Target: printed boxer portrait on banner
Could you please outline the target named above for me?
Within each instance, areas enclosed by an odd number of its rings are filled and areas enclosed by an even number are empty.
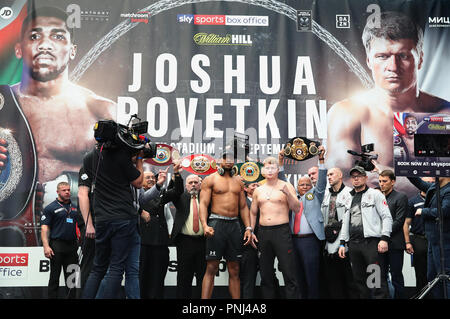
[[[374,84],[373,88],[362,92],[334,104],[328,112],[328,141],[329,149],[327,162],[331,165],[347,170],[352,167],[354,159],[348,154],[347,150],[358,150],[363,144],[374,143],[375,147],[375,152],[379,154],[378,161],[378,166],[380,170],[393,167],[393,151],[392,134],[393,112],[427,112],[432,113],[445,112],[450,109],[450,102],[420,90],[418,86],[418,73],[422,66],[424,57],[423,52],[423,29],[413,21],[410,16],[403,13],[390,11],[381,13],[378,27],[368,20],[363,32],[362,38],[366,53],[366,63],[371,71]],[[405,191],[413,188],[408,182],[404,183],[399,179],[397,186]],[[372,174],[372,179],[376,179],[376,174]]]
[[[77,49],[74,39],[74,31],[66,25],[67,13],[55,7],[39,7],[29,13],[22,23],[20,38],[14,49],[16,58],[23,60],[21,82],[9,87],[2,86],[1,91],[7,100],[10,108],[19,114],[23,129],[20,128],[10,130],[12,137],[28,133],[35,161],[22,169],[22,173],[26,174],[25,170],[35,170],[34,179],[29,188],[28,205],[35,206],[35,213],[55,198],[57,182],[70,181],[71,177],[77,175],[84,154],[95,145],[93,126],[97,120],[111,118],[115,112],[115,103],[94,93],[88,89],[73,83],[68,78],[69,64],[75,57]],[[2,143],[2,163],[14,163],[14,153],[9,151],[12,144]],[[20,213],[0,202],[3,211],[7,211],[6,219]],[[0,118],[0,126],[7,130],[12,123]],[[13,197],[18,193],[14,191],[9,195]],[[72,200],[76,202],[76,190]],[[32,195],[33,188],[37,196]]]

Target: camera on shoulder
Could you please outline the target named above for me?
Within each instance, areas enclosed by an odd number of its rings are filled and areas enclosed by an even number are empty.
[[[141,151],[144,151],[144,158],[154,158],[156,155],[156,143],[150,142],[150,138],[147,132],[148,128],[148,121],[141,121],[136,115],[132,115],[127,125],[119,124],[112,120],[99,120],[94,126],[94,139],[106,149],[120,148],[130,152],[131,155],[135,155]],[[136,118],[138,121],[130,125],[133,118]]]

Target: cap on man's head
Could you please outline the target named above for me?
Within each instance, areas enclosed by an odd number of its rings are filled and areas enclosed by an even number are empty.
[[[364,168],[360,166],[356,165],[358,166],[354,166],[350,171],[349,173],[351,176],[352,172],[357,171],[363,175],[366,176],[367,174]]]

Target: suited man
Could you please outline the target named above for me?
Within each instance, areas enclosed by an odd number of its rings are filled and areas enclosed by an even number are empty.
[[[177,273],[177,299],[183,299],[200,298],[203,277],[206,269],[205,250],[205,239],[202,225],[199,218],[199,198],[201,179],[196,175],[192,174],[186,177],[185,191],[178,196],[173,202],[176,209],[175,219],[171,237],[176,247],[177,251],[178,272]],[[194,295],[192,292],[192,281],[195,274],[196,280],[196,287]]]
[[[405,298],[405,293],[403,273],[402,274],[404,256],[405,242],[404,238],[403,227],[408,208],[408,198],[406,194],[396,191],[394,188],[396,180],[396,176],[392,170],[383,170],[379,175],[379,182],[380,188],[385,197],[393,220],[392,229],[386,263],[386,271],[390,272],[392,284],[394,288],[394,299],[401,299]]]
[[[155,185],[160,191],[160,196],[154,199],[149,198],[151,194],[149,190],[144,192],[144,189],[153,183],[152,175],[149,171],[149,179],[145,178],[145,184],[139,195],[139,203],[142,210],[139,230],[141,235],[141,246],[139,260],[140,291],[142,299],[164,299],[164,283],[169,264],[169,234],[165,209],[165,205],[179,196],[183,191],[183,181],[179,172],[180,168],[180,163],[173,163],[174,178],[169,183],[168,188],[163,188],[159,180],[166,176],[169,166],[164,170],[159,170],[158,177],[158,181]]]
[[[258,268],[258,256],[257,251],[252,245],[248,245],[244,247],[242,253],[242,257],[240,261],[240,269],[241,291],[241,299],[255,299],[255,290],[256,280]],[[252,201],[252,196],[255,189],[260,186],[258,182],[244,182],[244,189],[246,196],[246,201],[247,205],[250,209]],[[243,234],[245,230],[245,225],[240,218],[241,230]],[[257,228],[258,222],[257,220],[255,227],[255,235],[257,232]]]
[[[293,241],[295,253],[298,265],[298,276],[301,294],[301,298],[310,299],[316,299],[320,298],[320,287],[319,283],[321,262],[322,242],[325,239],[323,217],[321,209],[321,205],[323,200],[327,182],[327,170],[324,166],[324,156],[325,150],[322,144],[319,148],[319,174],[316,186],[312,187],[312,182],[309,176],[304,176],[299,179],[297,187],[298,197],[301,203],[300,211],[296,212],[291,212],[290,225]]]

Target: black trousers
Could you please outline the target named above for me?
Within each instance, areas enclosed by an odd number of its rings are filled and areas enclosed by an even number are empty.
[[[272,299],[276,297],[276,288],[274,278],[274,259],[277,257],[280,269],[283,275],[285,286],[285,294],[287,299],[299,299],[299,288],[293,244],[290,232],[289,224],[283,224],[274,226],[260,226],[258,233],[259,237],[260,265],[261,285],[262,297],[266,299]]]
[[[351,265],[348,257],[343,259],[339,257],[337,253],[333,254],[328,254],[328,252],[325,252],[323,260],[325,279],[327,291],[327,297],[331,299],[356,299],[357,297],[356,289],[355,284],[353,277]]]
[[[169,263],[169,250],[168,246],[148,245],[141,245],[139,268],[139,279],[141,299],[164,299],[164,282]]]
[[[77,289],[77,298],[81,298],[82,291],[93,266],[93,264],[95,253],[95,239],[91,238],[86,238],[82,232],[83,240],[81,247],[82,257],[80,263],[80,273],[81,271],[80,279],[81,289]]]
[[[59,280],[61,272],[62,268],[64,272],[65,283],[67,283],[67,280],[70,275],[74,275],[75,268],[69,272],[68,266],[73,265],[78,265],[77,242],[75,241],[67,241],[55,239],[51,239],[49,244],[53,251],[55,255],[50,258],[50,274],[48,286],[48,299],[54,299],[58,298]],[[64,293],[65,297],[70,299],[75,298],[76,292],[75,286],[68,290],[68,292]]]
[[[416,284],[416,290],[419,291],[425,286],[426,286],[428,282],[427,277],[427,260],[428,246],[428,242],[425,236],[417,235],[411,235],[410,240],[414,250],[412,266],[413,266],[415,270]]]
[[[176,239],[177,259],[177,294],[176,292],[177,299],[200,299],[201,295],[202,283],[206,268],[205,251],[205,236],[189,236],[182,234],[178,234]],[[194,275],[196,279],[196,285],[194,290],[192,284]]]
[[[362,299],[369,299],[373,297],[377,299],[386,299],[390,298],[387,284],[386,263],[386,254],[382,254],[378,253],[378,244],[381,239],[373,237],[374,238],[366,238],[358,241],[354,240],[349,241],[349,254],[353,275],[355,281],[358,297]]]
[[[240,269],[239,277],[240,275],[241,293],[241,299],[255,299],[255,292],[256,280],[258,269],[258,254],[257,250],[250,245],[248,245],[243,247],[242,253],[242,257],[240,261]]]

